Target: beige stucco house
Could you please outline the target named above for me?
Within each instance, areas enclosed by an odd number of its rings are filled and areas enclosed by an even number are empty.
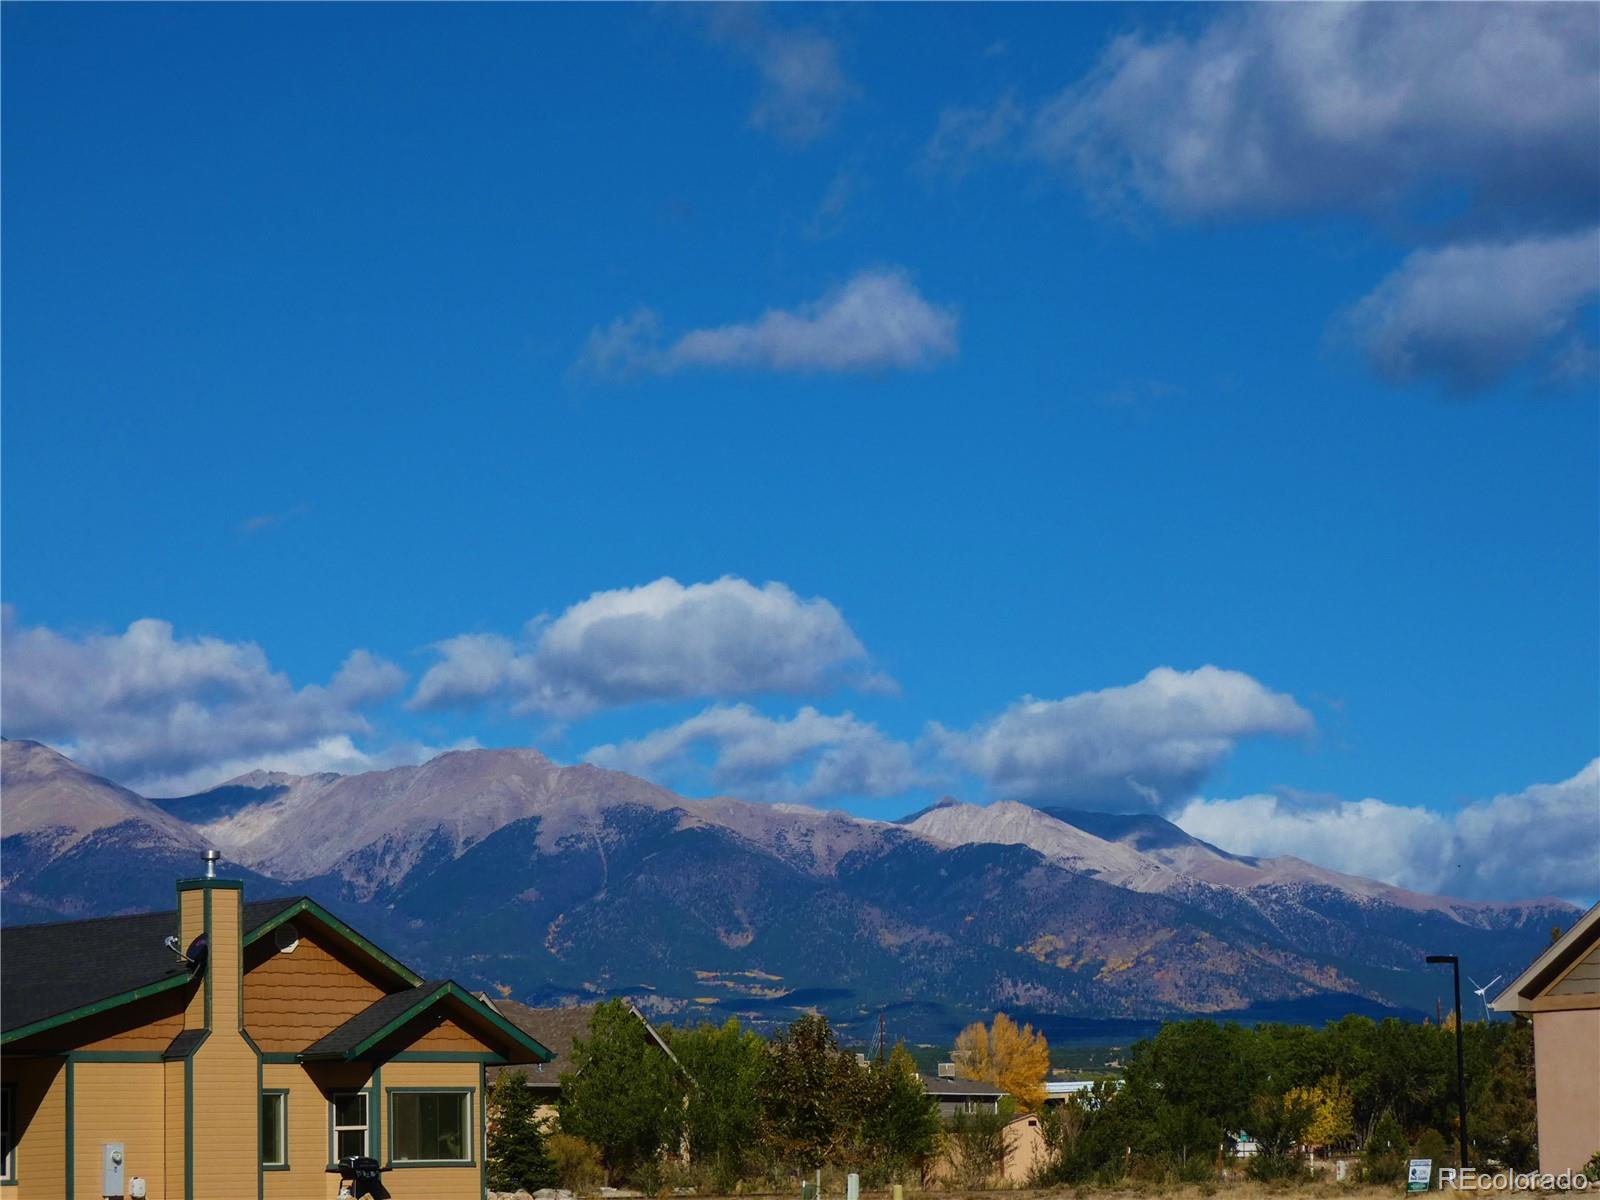
[[[1581,1168],[1600,1148],[1600,906],[1593,906],[1491,1003],[1495,1011],[1530,1014],[1534,1029],[1540,1171],[1554,1173]]]

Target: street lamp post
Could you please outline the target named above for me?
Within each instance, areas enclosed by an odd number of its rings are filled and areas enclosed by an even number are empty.
[[[1427,955],[1425,961],[1430,964],[1449,964],[1452,968],[1454,984],[1455,1041],[1456,1047],[1458,1126],[1459,1134],[1459,1165],[1463,1168],[1467,1167],[1468,1145],[1467,1116],[1464,1077],[1464,1050],[1459,959],[1457,955]]]

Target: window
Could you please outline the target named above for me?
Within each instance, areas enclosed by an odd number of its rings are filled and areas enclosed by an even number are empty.
[[[263,1091],[260,1098],[261,1109],[260,1122],[260,1161],[263,1168],[284,1168],[288,1167],[287,1154],[287,1124],[286,1120],[287,1092],[279,1090]]]
[[[14,1156],[15,1136],[15,1085],[6,1085],[0,1088],[0,1180],[9,1183],[16,1181]]]
[[[390,1091],[390,1161],[396,1163],[419,1162],[468,1164],[472,1161],[469,1112],[471,1092],[466,1090],[448,1091],[418,1091]]]
[[[366,1156],[370,1155],[368,1121],[369,1096],[366,1092],[336,1093],[331,1101],[332,1139],[332,1160],[353,1156]]]

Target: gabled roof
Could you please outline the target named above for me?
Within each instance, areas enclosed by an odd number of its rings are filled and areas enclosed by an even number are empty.
[[[122,916],[0,927],[0,1022],[4,1022],[0,1042],[8,1043],[189,983],[190,968],[163,944],[165,938],[178,932],[177,909]],[[416,986],[422,977],[365,938],[308,896],[294,896],[244,903],[242,913],[247,947],[292,918],[313,921],[399,983]]]
[[[589,1037],[589,1026],[597,1005],[583,1005],[552,1008],[534,1008],[516,1001],[490,997],[485,993],[477,993],[479,1000],[547,1047],[564,1070],[571,1059],[574,1042]],[[649,1038],[693,1084],[693,1079],[652,1024],[636,1006],[629,1002],[628,1009],[644,1026]],[[559,1079],[548,1075],[540,1080],[530,1080],[530,1085],[558,1086]],[[498,1076],[498,1069],[490,1068],[490,1083]]]
[[[162,942],[179,931],[177,910],[130,915],[0,928],[0,1017],[7,1042],[187,983],[190,969]],[[245,903],[243,912],[246,929],[268,922],[305,898],[289,897]]]
[[[1581,915],[1572,926],[1491,1002],[1490,1007],[1501,1012],[1528,1011],[1530,1004],[1577,961],[1600,942],[1600,902]]]
[[[371,1052],[379,1044],[442,1003],[456,1003],[468,1013],[489,1025],[515,1049],[537,1061],[548,1062],[553,1056],[545,1046],[459,985],[449,980],[432,980],[381,998],[306,1048],[297,1056],[303,1061],[356,1060]]]

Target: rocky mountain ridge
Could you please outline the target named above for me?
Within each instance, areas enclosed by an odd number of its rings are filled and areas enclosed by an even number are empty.
[[[94,776],[42,745],[5,742],[4,896],[7,922],[169,905],[172,878],[193,872],[200,848],[215,844],[260,895],[307,890],[426,968],[538,1003],[628,993],[671,1020],[738,1015],[761,1022],[816,1007],[847,1024],[889,1009],[908,1027],[936,1029],[999,1005],[1051,1021],[1154,1018],[1180,1012],[1324,1013],[1429,1007],[1436,982],[1419,970],[1422,953],[1449,945],[1490,973],[1521,965],[1573,910],[1557,900],[1484,905],[1424,896],[1291,860],[1236,857],[1156,818],[943,803],[896,824],[800,807],[684,797],[616,770],[556,764],[535,750],[458,750],[419,765],[349,776],[251,773],[194,796],[150,801]],[[107,870],[130,885],[106,888]]]

